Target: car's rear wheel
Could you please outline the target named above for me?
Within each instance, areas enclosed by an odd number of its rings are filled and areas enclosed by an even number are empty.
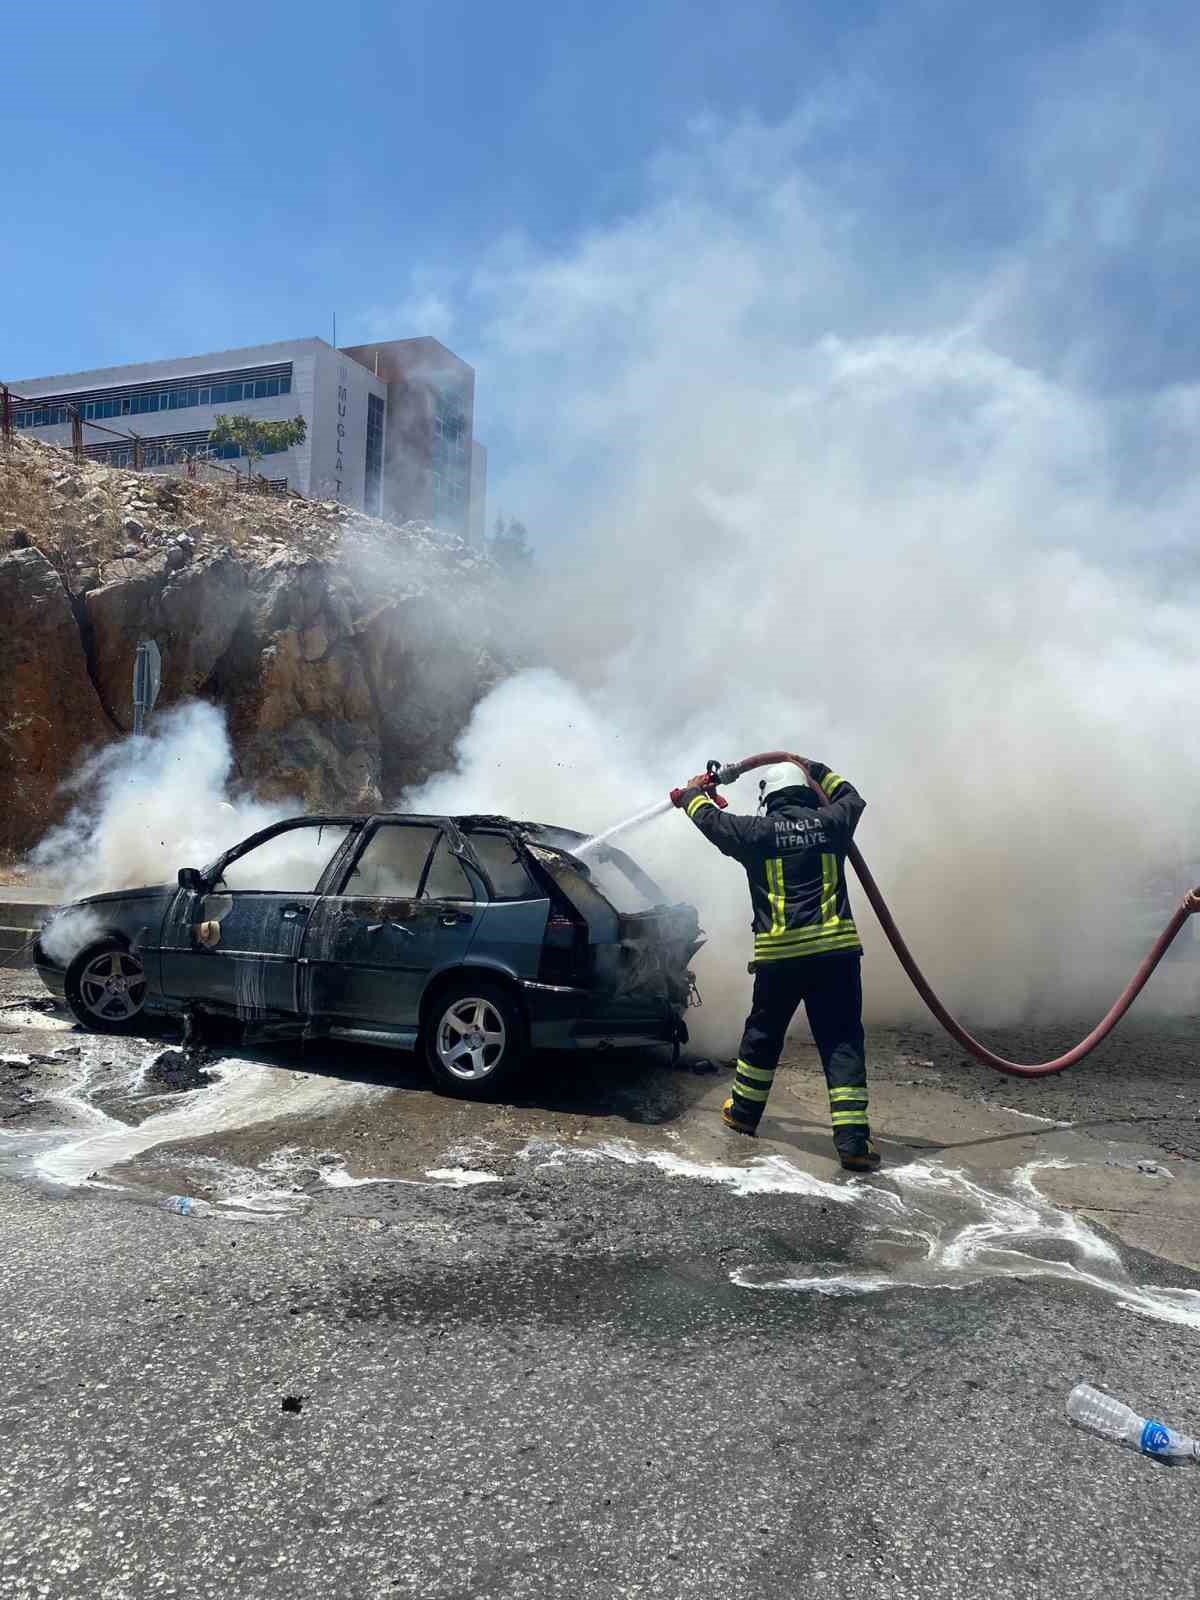
[[[526,1053],[524,1019],[513,997],[500,985],[463,979],[438,994],[428,1012],[423,1037],[425,1057],[436,1082],[444,1092],[467,1098],[487,1098],[502,1085],[511,1082],[520,1072]]]
[[[66,973],[64,991],[69,1008],[82,1026],[92,1031],[111,1033],[135,1032],[144,1021],[147,980],[142,962],[117,940],[110,940],[92,946],[80,953],[70,965]]]

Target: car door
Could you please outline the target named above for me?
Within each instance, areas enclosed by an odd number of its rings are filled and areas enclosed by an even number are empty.
[[[214,874],[199,893],[181,888],[168,913],[168,938],[163,941],[163,989],[173,998],[232,1012],[248,1022],[267,1017],[299,1018],[297,965],[310,916],[319,899],[317,888],[328,866],[351,832],[349,824],[299,820],[258,833],[221,859]]]
[[[304,946],[311,1019],[339,1027],[379,1028],[413,1038],[419,1023],[421,995],[431,974],[463,960],[475,936],[486,897],[482,883],[456,854],[462,843],[450,825],[435,819],[385,819],[372,824],[356,852],[344,864],[341,892],[324,897],[314,914]]]

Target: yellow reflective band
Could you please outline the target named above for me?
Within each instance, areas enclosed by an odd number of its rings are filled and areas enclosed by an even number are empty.
[[[690,820],[702,806],[715,804],[707,794],[700,794],[687,804],[686,813]]]
[[[792,954],[804,954],[837,949],[862,950],[861,941],[853,934],[840,933],[825,936],[817,940],[805,941],[773,941],[755,946],[754,955],[764,957]]]
[[[786,919],[785,890],[782,857],[777,857],[766,862],[765,867],[769,901],[772,915],[769,936],[777,936],[786,931]]]
[[[846,782],[844,778],[831,771],[820,781],[820,786],[828,797],[832,798],[833,794],[837,787]]]
[[[744,1076],[770,1084],[774,1081],[775,1069],[766,1069],[750,1065],[739,1058],[736,1064],[736,1071],[738,1076]]]
[[[834,953],[841,949],[853,952],[861,952],[861,946],[856,944],[844,944],[814,947],[794,948],[773,951],[769,953],[756,953],[754,959],[755,965],[790,960],[801,960],[812,959],[824,954]]]
[[[748,1087],[735,1078],[732,1092],[735,1097],[759,1103],[765,1103],[769,1096],[769,1088],[760,1089]]]
[[[822,874],[822,889],[820,911],[822,924],[828,926],[837,922],[838,863],[836,855],[823,853],[821,858]]]
[[[846,1101],[861,1101],[864,1105],[868,1103],[868,1092],[866,1086],[836,1086],[829,1089],[829,1099],[831,1103]]]
[[[756,948],[772,949],[787,945],[808,944],[839,938],[857,938],[857,928],[851,919],[843,919],[831,927],[817,926],[788,930],[780,934],[758,933],[754,936]]]
[[[827,937],[833,934],[852,933],[857,931],[852,919],[842,919],[830,927],[818,924],[785,930],[777,934],[760,931],[754,935],[757,942],[773,945],[783,942]]]
[[[755,945],[754,953],[756,957],[768,958],[781,955],[796,954],[808,954],[840,949],[862,950],[862,944],[856,935],[841,933],[828,935],[814,941],[774,941]]]
[[[866,1111],[839,1111],[831,1114],[831,1125],[835,1127],[844,1126],[864,1126],[869,1125],[869,1119]]]

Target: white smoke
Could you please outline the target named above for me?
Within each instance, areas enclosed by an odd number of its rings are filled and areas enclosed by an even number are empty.
[[[43,883],[52,884],[64,901],[104,891],[173,881],[181,866],[202,867],[251,833],[303,808],[264,805],[232,787],[233,757],[223,712],[205,702],[186,702],[156,715],[145,735],[122,739],[89,757],[68,785],[77,799],[65,822],[52,830],[33,852],[31,863]],[[64,924],[63,940],[74,938]]]
[[[86,907],[76,907],[63,910],[52,915],[40,931],[39,940],[43,950],[55,962],[65,968],[82,949],[99,939],[104,930],[103,922],[97,913]]]
[[[424,810],[507,812],[593,831],[643,807],[704,764],[782,746],[828,762],[859,785],[869,804],[858,838],[928,974],[953,1005],[983,1023],[1077,1014],[1107,1000],[1196,872],[1200,755],[1191,732],[1200,698],[1200,605],[1193,537],[1200,510],[1200,385],[1168,382],[1125,392],[1087,376],[1105,368],[1058,333],[1038,343],[1088,242],[1089,210],[1072,211],[1054,150],[1037,152],[1048,205],[1076,219],[1058,262],[1048,216],[1030,216],[1027,244],[989,262],[968,252],[945,266],[928,247],[910,263],[900,226],[859,205],[850,165],[819,185],[807,149],[824,113],[818,105],[777,128],[707,126],[653,172],[656,194],[638,213],[543,257],[513,244],[492,253],[474,292],[483,326],[480,391],[503,396],[505,428],[531,452],[528,468],[496,483],[497,498],[563,542],[542,541],[540,580],[523,591],[520,645],[546,666],[502,684],[476,711],[451,771],[405,799]],[[275,813],[220,811],[230,771],[228,742],[208,707],[161,716],[151,737],[105,751],[82,776],[80,811],[38,854],[75,889],[123,885],[201,863]],[[672,814],[627,843],[672,894],[694,900],[712,937],[697,970],[728,1040],[747,991],[748,910],[741,872]],[[859,894],[870,1014],[895,1018],[915,1005]],[[1080,195],[1109,194],[1110,150],[1070,177]],[[1137,215],[1136,175],[1123,174],[1123,213]],[[749,779],[729,797],[744,810],[754,803]]]
[[[460,747],[457,768],[412,799],[447,809],[495,808],[591,830],[641,808],[704,764],[781,746],[828,762],[859,785],[869,804],[858,839],[932,979],[952,1003],[984,1023],[1079,1014],[1110,998],[1196,871],[1200,753],[1191,732],[1200,698],[1200,621],[1195,562],[1184,557],[1200,508],[1197,435],[1200,389],[1167,386],[1126,400],[1071,379],[1069,367],[1016,358],[1003,330],[1035,324],[1036,280],[1006,269],[904,284],[891,259],[892,238],[856,214],[846,195],[812,188],[791,128],[707,133],[670,167],[671,192],[636,216],[547,258],[513,255],[479,287],[490,322],[484,376],[503,386],[512,424],[545,447],[532,472],[503,485],[506,503],[530,507],[534,527],[569,527],[570,540],[541,548],[542,584],[527,595],[528,634],[556,667],[503,684],[479,709]],[[695,900],[715,939],[700,959],[701,987],[728,989],[734,1013],[745,999],[748,915],[744,879],[679,817],[667,816],[627,843],[669,886]],[[911,1011],[911,996],[859,893],[870,1009],[877,1018]]]

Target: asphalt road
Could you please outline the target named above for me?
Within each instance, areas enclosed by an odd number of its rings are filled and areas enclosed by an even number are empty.
[[[608,1107],[594,1078],[568,1102],[464,1109],[410,1084],[359,1083],[354,1100],[295,1129],[227,1130],[119,1177],[125,1189],[50,1190],[18,1174],[0,1178],[0,1336],[8,1356],[0,1399],[0,1592],[6,1597],[418,1597],[794,1597],[860,1587],[885,1596],[1081,1596],[1195,1592],[1200,1469],[1163,1467],[1073,1429],[1063,1415],[1067,1390],[1084,1377],[1182,1426],[1200,1426],[1200,1330],[1123,1310],[1120,1297],[1044,1273],[1069,1245],[1048,1235],[1001,1275],[843,1296],[743,1285],[864,1268],[906,1162],[964,1163],[969,1140],[938,1144],[901,1094],[909,1058],[894,1039],[878,1052],[882,1102],[907,1128],[889,1147],[890,1171],[850,1198],[802,1118],[793,1138],[788,1108],[807,1105],[804,1062],[777,1091],[780,1138],[758,1149],[813,1177],[810,1192],[749,1192],[716,1165],[745,1166],[752,1156],[708,1131],[720,1081],[616,1064]],[[226,1173],[324,1139],[325,1151],[293,1166],[291,1214],[173,1215],[154,1202],[196,1159]],[[420,1131],[406,1175],[419,1179],[435,1155],[493,1178],[461,1189],[430,1181],[336,1186],[320,1178],[333,1149],[358,1173],[399,1152],[378,1131],[389,1119]],[[1122,1154],[1141,1126],[1120,1120],[1186,1075],[1187,1039],[1163,1046],[1156,1092],[1128,1059],[1090,1110],[1112,1125],[1095,1149]],[[1196,1273],[1120,1243],[1124,1268],[1140,1286],[1200,1290]],[[43,1087],[3,1102],[15,1140],[45,1128]],[[1035,1151],[1038,1133],[1003,1133],[986,1182]],[[954,1105],[996,1127],[1001,1113],[977,1102],[996,1086],[963,1082]],[[61,1073],[61,1031],[34,1072]],[[1187,1187],[1187,1162],[1175,1162],[1164,1196]],[[924,1093],[946,1124],[951,1090]],[[1089,1210],[1096,1239],[1117,1243]],[[617,1134],[624,1157],[598,1153]],[[145,1116],[108,1098],[112,1114]],[[1113,1179],[1143,1181],[1128,1164]]]

